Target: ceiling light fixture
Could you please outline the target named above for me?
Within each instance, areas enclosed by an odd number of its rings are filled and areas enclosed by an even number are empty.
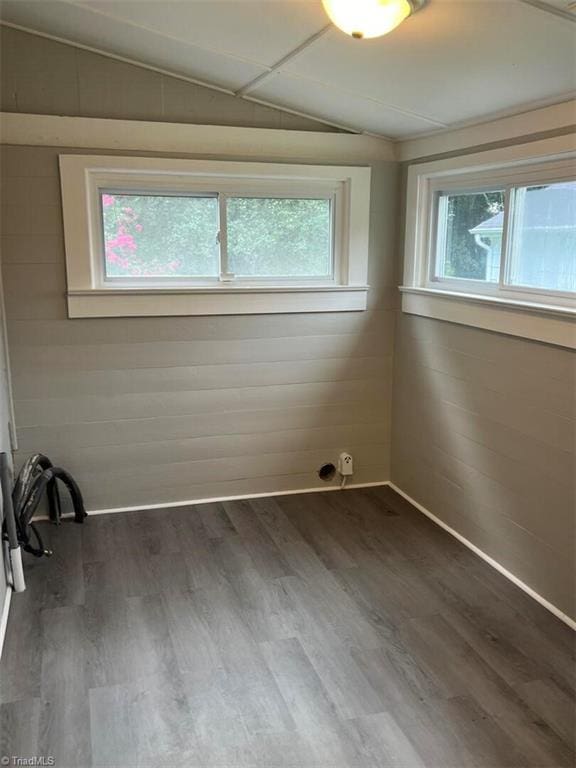
[[[417,11],[425,4],[427,0],[322,0],[324,8],[331,21],[340,29],[349,35],[357,39],[372,38],[384,35],[391,31],[409,16]]]

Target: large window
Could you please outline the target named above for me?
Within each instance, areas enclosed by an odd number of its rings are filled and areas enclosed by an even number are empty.
[[[537,339],[576,348],[576,153],[572,138],[568,136],[411,166],[408,171],[404,282],[402,306],[404,311]]]
[[[72,317],[129,314],[232,314],[250,312],[324,311],[362,309],[366,307],[370,169],[359,168],[109,157],[71,156],[60,157],[67,260],[69,313]]]

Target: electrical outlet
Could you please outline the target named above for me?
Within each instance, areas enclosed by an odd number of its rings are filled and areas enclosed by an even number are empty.
[[[340,454],[338,464],[338,470],[341,476],[345,477],[353,475],[353,457],[349,454],[345,452]]]

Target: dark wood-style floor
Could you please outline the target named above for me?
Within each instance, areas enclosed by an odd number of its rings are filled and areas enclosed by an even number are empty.
[[[236,766],[341,768],[345,766],[543,768],[574,766],[574,641],[569,629],[387,488],[281,497],[89,518],[83,527],[67,522],[58,529],[43,524],[56,553],[51,560],[28,561],[28,591],[13,598],[1,672],[1,756],[53,756],[57,766]]]

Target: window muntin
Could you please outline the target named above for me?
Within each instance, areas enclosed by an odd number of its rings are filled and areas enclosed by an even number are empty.
[[[471,192],[440,193],[438,197],[436,257],[434,267],[434,277],[439,280],[472,280],[493,283],[497,283],[499,278],[502,247],[501,226],[499,236],[491,231],[486,233],[477,230],[477,226],[488,220],[497,220],[499,224],[503,219],[505,194],[504,190],[487,190]]]
[[[565,293],[576,292],[576,180],[558,183],[533,185],[515,188],[511,206],[510,255],[506,285]]]
[[[504,183],[501,188],[485,186],[484,181],[475,188],[468,178],[460,187],[456,179],[432,189],[431,245],[429,267],[429,286],[463,292],[510,295],[516,299],[521,291],[542,296],[563,295],[573,300],[576,290],[576,180],[543,179],[529,185]]]

